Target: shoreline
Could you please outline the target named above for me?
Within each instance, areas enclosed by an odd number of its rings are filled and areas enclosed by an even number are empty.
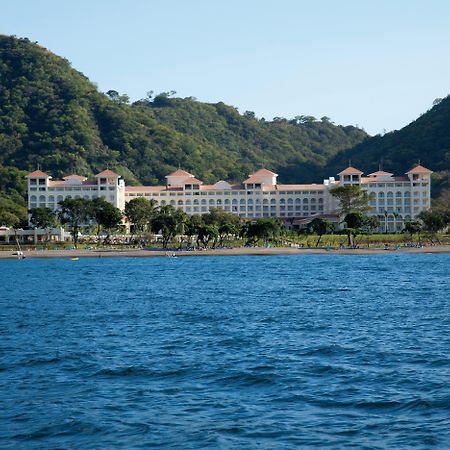
[[[403,247],[399,249],[392,248],[388,249],[380,248],[337,249],[311,248],[273,247],[268,248],[262,247],[241,247],[229,249],[218,249],[196,250],[189,251],[185,250],[166,250],[120,249],[110,249],[88,250],[84,249],[74,250],[36,250],[24,251],[25,258],[60,258],[64,259],[77,258],[127,257],[166,257],[173,254],[177,257],[200,256],[265,256],[288,255],[364,255],[397,254],[412,253],[416,254],[433,253],[450,253],[450,245],[437,245],[419,248],[411,247]],[[13,251],[0,251],[0,259],[18,259],[17,255],[13,255]]]

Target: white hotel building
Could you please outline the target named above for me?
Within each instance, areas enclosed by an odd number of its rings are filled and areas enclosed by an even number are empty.
[[[277,217],[290,222],[322,216],[336,216],[337,201],[330,193],[330,189],[342,185],[358,185],[369,193],[371,210],[368,214],[378,216],[381,223],[381,230],[401,231],[405,220],[413,219],[422,211],[430,208],[430,177],[432,172],[419,164],[401,177],[382,171],[378,171],[363,177],[363,172],[352,167],[347,168],[338,174],[338,181],[331,177],[320,184],[277,184],[277,174],[265,169],[261,169],[251,174],[247,180],[237,184],[220,181],[212,185],[206,185],[189,173],[180,169],[166,176],[166,186],[127,186],[118,174],[108,169],[96,175],[94,181],[74,174],[65,177],[61,180],[55,181],[47,174],[38,170],[27,175],[28,185],[28,208],[45,206],[54,210],[58,210],[58,202],[68,197],[89,199],[102,197],[120,209],[124,209],[125,203],[134,198],[143,197],[154,201],[156,206],[169,205],[182,210],[188,214],[205,214],[212,208],[220,208],[238,215],[243,218],[252,219],[264,217]]]

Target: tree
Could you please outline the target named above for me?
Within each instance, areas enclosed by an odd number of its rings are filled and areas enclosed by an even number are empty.
[[[240,231],[240,224],[238,220],[238,222],[232,221],[227,221],[222,223],[218,226],[218,230],[220,237],[219,245],[222,246],[225,238],[229,236],[235,237],[239,235]]]
[[[217,225],[211,224],[202,224],[198,227],[197,234],[197,243],[201,242],[205,248],[208,246],[210,241],[213,240],[213,246],[214,248],[219,238],[219,233]]]
[[[198,236],[199,229],[204,223],[201,215],[192,215],[188,217],[186,225],[185,234],[189,239],[190,237],[191,243],[194,236]],[[198,246],[198,242],[197,240],[197,244]]]
[[[46,235],[45,246],[50,241],[51,235],[51,229],[57,226],[58,222],[57,216],[55,212],[49,208],[45,207],[39,207],[30,209],[30,225],[36,228],[42,229],[46,230]]]
[[[350,212],[345,216],[344,221],[346,224],[348,228],[360,229],[365,223],[365,221],[366,217],[360,212]]]
[[[148,200],[142,197],[140,197],[131,200],[125,204],[125,215],[128,219],[131,225],[132,238],[133,234],[137,233],[141,233],[145,231],[150,225],[150,223],[156,212],[156,207],[155,209],[156,202],[153,200]]]
[[[421,223],[417,220],[406,220],[404,224],[404,228],[402,232],[410,234],[411,241],[413,238],[414,234],[418,234],[422,231],[422,227]]]
[[[74,199],[69,197],[59,203],[61,209],[58,214],[61,223],[69,226],[70,231],[74,245],[77,247],[78,241],[78,237],[81,227],[89,220],[91,212],[91,204],[89,200],[81,199]]]
[[[363,227],[366,231],[371,232],[372,232],[380,227],[380,222],[377,216],[365,216],[364,219],[363,223]]]
[[[353,228],[344,228],[341,232],[347,235],[347,243],[349,247],[352,247],[354,244],[353,238],[359,233],[359,229]]]
[[[128,104],[129,102],[129,96],[125,94],[121,95],[120,95],[118,91],[114,90],[110,90],[106,92],[106,94],[112,101],[117,103]]]
[[[183,240],[186,235],[186,232],[189,226],[189,215],[185,213],[180,209],[176,209],[174,213],[174,215],[176,223],[176,232],[175,236],[180,236],[180,243],[179,248],[181,248],[183,244]]]
[[[10,228],[14,230],[14,234],[16,243],[18,245],[17,229],[21,224],[25,224],[26,220],[26,208],[14,201],[12,197],[7,196],[0,192],[0,226],[2,225]]]
[[[219,226],[227,222],[236,223],[240,222],[239,216],[230,212],[225,211],[221,208],[216,208],[212,207],[206,215],[205,213],[202,217],[203,221],[207,224],[215,224]]]
[[[166,92],[162,92],[155,96],[153,100],[153,106],[158,107],[164,107],[169,106],[171,105],[171,101],[170,97],[173,97],[176,93],[176,91],[172,90],[173,91]]]
[[[244,235],[248,238],[249,242],[253,242],[254,243],[261,239],[267,242],[270,240],[274,240],[280,236],[282,232],[282,225],[278,219],[270,218],[262,218],[254,222],[247,224],[244,230]]]
[[[108,90],[106,93],[107,96],[113,101],[117,101],[119,97],[119,92],[115,90]]]
[[[240,231],[240,220],[239,216],[230,212],[225,211],[220,208],[211,208],[208,214],[203,215],[202,218],[203,222],[208,225],[214,225],[217,227],[220,237],[219,245],[222,245],[224,240],[227,235],[238,235]]]
[[[335,197],[339,200],[339,204],[338,211],[341,216],[345,216],[351,213],[364,213],[370,210],[368,193],[357,185],[346,185],[344,186],[339,186],[330,190],[331,195]]]
[[[366,216],[361,212],[351,212],[345,215],[344,222],[346,223],[346,227],[343,231],[347,234],[348,240],[348,245],[353,247],[353,238],[359,233],[361,228],[366,224]]]
[[[107,234],[104,240],[104,244],[108,242],[112,231],[119,228],[122,222],[122,214],[120,210],[113,205],[102,198],[96,198],[91,201],[90,209],[91,207],[90,213],[91,217],[95,220],[97,227],[98,242],[100,242],[100,234],[102,229],[106,230]]]
[[[166,248],[169,242],[175,239],[176,236],[183,233],[188,220],[187,215],[182,211],[176,209],[170,205],[166,205],[161,207],[156,215],[151,222],[151,228],[153,232],[162,234],[163,240],[163,247]]]
[[[14,234],[16,245],[20,246],[19,245],[17,234],[17,226],[19,225],[20,221],[20,220],[17,215],[14,214],[8,211],[2,210],[0,210],[0,223],[14,230]]]
[[[334,231],[334,227],[332,223],[328,220],[324,218],[320,217],[318,217],[313,219],[309,225],[309,226],[313,233],[318,235],[319,237],[316,244],[317,248],[323,235],[328,233]]]
[[[429,231],[433,236],[436,236],[438,232],[442,231],[448,224],[445,216],[441,211],[437,210],[429,209],[431,210],[422,211],[417,217],[422,221],[424,230]]]
[[[25,224],[27,215],[27,211],[26,207],[22,206],[19,202],[15,201],[15,196],[6,195],[0,192],[0,226],[3,225],[8,226],[12,228],[21,224]],[[10,225],[14,223],[14,226]]]

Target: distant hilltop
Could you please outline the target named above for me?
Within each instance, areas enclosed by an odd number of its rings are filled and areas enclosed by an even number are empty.
[[[88,177],[106,167],[111,167],[121,175],[129,185],[162,183],[166,174],[181,166],[209,184],[222,179],[234,181],[241,180],[264,165],[276,171],[284,184],[299,180],[312,182],[337,172],[351,159],[356,166],[363,166],[369,171],[377,170],[379,164],[396,173],[420,160],[426,165],[436,170],[437,188],[446,187],[450,167],[450,98],[446,97],[415,121],[401,130],[382,136],[371,137],[358,127],[335,125],[328,117],[316,118],[303,114],[290,119],[280,117],[269,120],[258,118],[250,110],[241,114],[233,107],[221,102],[214,104],[200,102],[192,98],[177,98],[175,92],[149,94],[131,105],[127,96],[112,89],[105,94],[98,91],[86,76],[72,68],[68,61],[25,39],[0,35],[0,166],[30,171],[40,165],[56,176],[75,171]]]

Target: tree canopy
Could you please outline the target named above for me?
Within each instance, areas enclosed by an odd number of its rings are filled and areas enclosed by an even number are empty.
[[[357,185],[345,185],[343,186],[339,186],[331,189],[330,193],[339,200],[338,212],[344,217],[350,214],[359,213],[364,213],[370,210],[368,193]]]
[[[87,177],[109,165],[124,177],[128,184],[144,183],[151,184],[163,182],[165,175],[181,165],[206,182],[245,179],[249,172],[259,168],[261,161],[278,172],[285,182],[300,180],[316,181],[316,175],[311,173],[311,167],[320,170],[329,158],[367,138],[366,133],[358,128],[333,125],[330,121],[304,120],[260,120],[253,114],[241,114],[233,107],[220,102],[213,104],[196,101],[193,97],[179,98],[174,91],[157,94],[149,93],[143,99],[131,104],[125,94],[111,88],[104,95],[81,73],[73,69],[68,61],[25,39],[0,35],[0,166],[10,166],[25,170],[35,169],[38,164],[57,178],[73,170]]]

